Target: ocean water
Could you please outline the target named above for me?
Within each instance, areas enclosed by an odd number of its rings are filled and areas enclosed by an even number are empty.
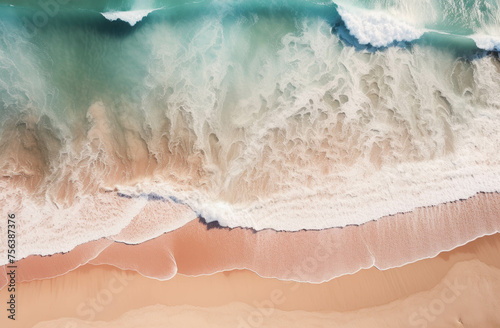
[[[1,1],[0,8],[0,199],[2,211],[19,211],[27,245],[38,245],[24,253],[44,253],[113,234],[126,227],[149,201],[140,195],[153,194],[191,209],[193,214],[172,221],[172,229],[197,216],[231,227],[271,228],[281,230],[317,229],[363,223],[390,214],[469,197],[476,193],[500,191],[500,58],[500,1],[405,0],[295,1]],[[162,212],[149,219],[166,231]],[[119,195],[130,196],[125,209]],[[33,228],[43,230],[35,236]]]

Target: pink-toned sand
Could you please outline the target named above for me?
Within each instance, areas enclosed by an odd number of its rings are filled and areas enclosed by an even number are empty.
[[[362,270],[355,274],[343,276],[321,284],[291,282],[262,278],[251,272],[235,270],[208,276],[190,277],[178,275],[167,281],[151,279],[131,271],[125,271],[105,265],[97,266],[87,265],[57,278],[22,283],[18,284],[18,314],[15,323],[7,321],[5,315],[0,316],[0,327],[28,327],[47,328],[102,327],[302,327],[440,327],[500,327],[500,233],[477,240],[449,252],[445,252],[434,258],[423,260],[397,268],[382,271],[375,268]],[[4,288],[0,293],[0,299],[5,299],[7,293]]]
[[[500,227],[500,194],[479,194],[467,200],[419,209],[409,213],[386,217],[361,225],[315,231],[281,232],[266,230],[257,232],[247,229],[209,229],[199,221],[193,221],[178,229],[137,245],[129,245],[104,239],[84,244],[65,254],[57,254],[49,257],[31,256],[18,262],[19,270],[18,281],[25,281],[58,276],[85,264],[110,264],[120,268],[134,270],[146,276],[165,280],[171,278],[177,273],[188,275],[199,275],[234,269],[250,269],[262,276],[313,282],[323,282],[339,276],[375,266],[380,269],[395,267],[424,258],[432,257],[444,250],[449,250],[482,236],[498,232]],[[5,272],[0,278],[5,283]]]

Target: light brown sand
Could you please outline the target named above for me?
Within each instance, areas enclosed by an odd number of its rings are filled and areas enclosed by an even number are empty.
[[[160,281],[107,266],[86,266],[57,278],[18,284],[18,319],[14,324],[7,322],[5,314],[0,317],[1,327],[31,327],[38,322],[67,317],[82,320],[116,320],[113,324],[101,323],[89,325],[70,319],[42,324],[37,327],[195,327],[201,323],[208,327],[334,327],[342,324],[351,327],[499,327],[500,320],[500,234],[482,238],[432,259],[427,259],[398,268],[383,271],[373,268],[318,284],[287,282],[259,277],[250,271],[234,271],[207,276],[189,277],[178,275],[167,281]],[[6,288],[0,292],[0,299],[6,299]]]

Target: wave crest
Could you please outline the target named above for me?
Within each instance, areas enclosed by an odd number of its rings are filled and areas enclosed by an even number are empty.
[[[120,20],[127,23],[131,26],[133,26],[139,22],[144,18],[151,13],[162,8],[157,9],[134,10],[130,11],[117,11],[105,12],[101,13],[107,20],[112,21]]]
[[[381,47],[388,46],[394,42],[411,41],[419,38],[424,34],[425,30],[416,28],[409,24],[381,12],[373,12],[362,10],[354,10],[339,6],[338,12],[351,34],[357,39],[360,44],[367,45],[369,44],[376,47]]]

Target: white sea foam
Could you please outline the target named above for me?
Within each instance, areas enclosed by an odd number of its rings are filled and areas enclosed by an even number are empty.
[[[479,48],[490,51],[500,51],[500,37],[496,36],[487,35],[475,34],[477,35],[472,35],[471,37],[475,42],[478,48]]]
[[[387,46],[394,42],[407,41],[411,41],[420,38],[426,30],[417,28],[406,22],[381,11],[373,10],[356,9],[339,6],[338,11],[350,33],[357,39],[359,43],[365,45],[369,44],[376,47],[380,47]]]
[[[139,22],[150,13],[162,8],[158,8],[156,9],[135,10],[129,11],[117,11],[105,12],[101,13],[107,20],[111,21],[120,20],[129,23],[132,27]]]

